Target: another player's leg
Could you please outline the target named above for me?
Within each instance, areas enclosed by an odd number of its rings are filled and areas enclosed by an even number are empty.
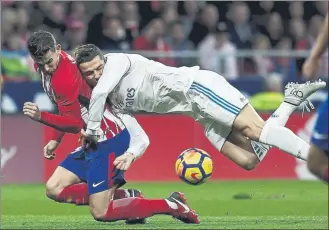
[[[95,220],[111,222],[112,221],[125,220],[129,223],[134,223],[138,220],[142,220],[157,214],[171,215],[171,216],[184,222],[185,223],[199,223],[198,216],[187,204],[183,194],[176,192],[172,194],[169,198],[165,199],[156,199],[134,198],[125,198],[117,200],[112,200],[108,201],[107,197],[111,196],[116,188],[114,187],[106,191],[91,195],[90,198],[90,210]]]
[[[85,181],[87,180],[87,175],[88,165],[81,155],[83,154],[82,150],[78,149],[67,156],[65,160],[57,167],[53,174],[49,179],[46,184],[46,193],[49,198],[55,201],[63,203],[72,203],[78,205],[88,205],[89,203],[88,187]],[[117,189],[114,194],[114,199],[120,199],[128,197],[143,197],[141,191],[134,189]]]
[[[241,112],[250,106],[247,99],[237,90],[228,83],[222,76],[210,71],[200,71],[200,74],[195,78],[195,82],[192,84],[189,96],[192,100],[195,117],[204,127],[206,135],[213,145],[227,157],[235,162],[242,167],[248,170],[253,169],[265,156],[270,148],[269,145],[257,142],[257,140],[251,138],[247,139],[245,134],[241,135],[242,133],[239,127],[231,133],[231,128],[241,114]],[[284,126],[290,115],[294,110],[306,97],[312,93],[313,88],[305,87],[304,97],[295,105],[291,105],[286,102],[282,103],[279,108],[275,111],[274,115],[269,118],[267,122],[275,126]],[[263,119],[251,108],[253,112],[253,117],[244,117],[245,122],[249,122],[256,121],[259,127],[263,127],[265,123]],[[258,157],[256,159],[253,153]]]
[[[312,135],[311,142],[312,144],[308,154],[307,165],[310,171],[319,178],[327,183],[328,183],[328,158],[329,154],[328,119],[328,97],[320,106],[317,113],[318,114],[314,129]]]
[[[306,160],[307,154],[309,150],[310,145],[297,136],[290,130],[284,127],[280,126],[275,122],[265,122],[261,119],[253,108],[250,104],[246,105],[237,116],[233,124],[234,127],[241,131],[244,135],[252,140],[257,141],[280,148],[282,150],[296,157],[301,159]],[[297,106],[303,101],[310,95],[319,89],[325,87],[325,82],[313,82],[315,83],[297,84],[291,84],[287,93],[285,100],[285,102],[289,103],[293,105]]]
[[[227,127],[217,122],[215,122],[209,119],[199,119],[199,121],[203,126],[205,135],[215,148],[219,151],[225,156],[234,162],[241,167],[247,170],[251,170],[256,167],[259,162],[258,157],[254,154],[249,140],[238,131],[234,130],[232,131],[230,127]],[[238,145],[242,145],[244,148],[239,147]]]
[[[78,176],[64,168],[60,166],[58,166],[46,184],[46,194],[49,198],[58,202],[72,203],[76,203],[76,201],[85,198],[83,197],[88,197],[87,190],[87,186]]]
[[[167,199],[146,199],[138,197],[132,198],[126,198],[115,200],[108,199],[113,196],[115,190],[124,184],[125,182],[122,171],[115,169],[113,164],[115,157],[123,153],[127,147],[123,147],[125,140],[126,131],[124,131],[112,139],[98,144],[98,150],[89,155],[93,158],[89,161],[88,180],[88,188],[90,196],[90,211],[94,218],[99,221],[112,221],[123,220],[134,221],[147,218],[157,214],[163,214],[170,215],[187,223],[199,223],[198,218],[194,211],[189,208],[182,194],[178,193],[174,193]]]
[[[87,170],[88,164],[79,156],[82,154],[82,150],[77,149],[77,150],[68,155],[61,164],[57,167],[55,171],[46,184],[46,192],[48,197],[58,202],[80,204],[88,204],[89,200],[88,195],[88,188],[85,182],[87,177]]]
[[[308,169],[309,169],[311,173],[312,173],[320,179],[327,183],[328,185],[328,159],[329,151],[324,151],[314,145],[311,145],[308,155],[307,162]]]
[[[235,129],[231,132],[232,133],[228,136],[227,141],[231,143],[223,146],[223,152],[227,157],[231,158],[238,155],[243,154],[244,158],[248,158],[248,164],[246,164],[244,168],[248,170],[252,169],[260,162],[264,159],[269,150],[270,150],[271,146],[255,141],[251,140],[247,138],[240,132]],[[282,102],[278,108],[266,122],[275,125],[281,126],[285,126],[288,120],[291,115],[295,110],[303,101],[300,100],[296,105],[291,104],[286,101]],[[286,96],[290,97],[289,96],[290,88],[286,88]],[[234,146],[237,146],[243,149],[249,153],[243,152],[242,154],[240,149]],[[258,159],[255,160],[255,157],[250,153],[254,153]],[[242,158],[244,163],[247,160]],[[258,119],[262,120],[259,116]]]

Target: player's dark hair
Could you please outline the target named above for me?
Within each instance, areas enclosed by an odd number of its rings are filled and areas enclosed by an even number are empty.
[[[56,49],[56,41],[54,37],[50,32],[41,30],[40,31],[34,32],[29,38],[27,42],[27,48],[32,57],[38,58],[42,58],[48,51],[53,51],[53,53]]]
[[[76,65],[79,67],[80,64],[91,61],[92,60],[96,57],[99,56],[101,60],[104,60],[104,57],[102,52],[96,45],[92,44],[84,44],[86,45],[81,45],[76,48],[74,52],[75,59],[76,61]]]

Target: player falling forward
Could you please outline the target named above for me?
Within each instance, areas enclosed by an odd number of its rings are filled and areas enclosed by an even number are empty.
[[[179,113],[191,116],[203,125],[206,136],[215,147],[227,157],[242,167],[249,170],[254,168],[264,157],[272,145],[294,156],[305,160],[310,146],[291,131],[284,127],[291,113],[310,95],[319,89],[325,87],[325,82],[318,82],[302,84],[288,84],[285,91],[285,100],[268,121],[264,122],[241,93],[227,82],[223,77],[211,71],[199,70],[199,67],[183,67],[179,68],[169,67],[157,62],[152,61],[140,55],[119,53],[103,55],[95,45],[90,44],[79,46],[75,52],[76,63],[86,81],[94,88],[90,102],[87,129],[83,135],[91,140],[95,141],[102,135],[96,131],[99,127],[105,102],[108,96],[113,106],[113,110],[128,113],[143,111],[163,114],[170,113]]]
[[[134,223],[143,222],[144,218],[157,214],[166,214],[188,223],[199,223],[197,216],[187,205],[183,194],[175,192],[167,199],[144,199],[138,190],[128,189],[123,190],[117,189],[125,183],[122,170],[129,161],[142,155],[149,143],[148,138],[135,119],[126,114],[118,114],[125,123],[126,128],[118,117],[116,117],[106,108],[98,131],[104,135],[96,150],[86,154],[85,149],[79,148],[71,152],[54,173],[46,184],[47,196],[55,201],[90,205],[90,210],[95,219],[104,221],[127,220],[127,223]],[[58,105],[59,115],[39,111],[37,105],[30,102],[25,103],[23,110],[24,114],[41,123],[54,128],[52,140],[44,147],[44,154],[47,159],[53,159],[55,150],[58,146],[65,132],[74,133],[80,132],[88,115],[87,109],[90,96],[90,89],[83,80],[72,58],[66,53],[62,51],[51,33],[44,31],[40,31],[33,34],[28,41],[28,49],[36,64],[35,66],[41,75],[44,89],[51,101]],[[114,169],[113,163],[117,164],[117,169]]]
[[[323,102],[318,109],[317,114],[317,120],[313,132],[311,142],[312,144],[309,153],[307,163],[309,170],[315,175],[319,178],[328,183],[328,161],[329,151],[328,128],[328,95],[327,99]],[[329,19],[327,14],[321,31],[316,41],[311,54],[303,66],[303,75],[309,78],[314,78],[316,73],[320,69],[319,64],[321,61],[322,56],[328,47],[328,35],[329,27],[328,23]]]

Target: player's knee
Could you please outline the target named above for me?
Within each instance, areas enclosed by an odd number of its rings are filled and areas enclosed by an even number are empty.
[[[107,210],[97,207],[90,207],[90,212],[93,217],[96,221],[105,221],[106,219]]]
[[[47,180],[46,187],[46,193],[47,197],[51,199],[56,200],[57,197],[62,189],[62,187],[60,185],[59,181],[49,180],[48,182]]]
[[[245,136],[252,140],[257,141],[259,140],[262,129],[264,127],[264,123],[262,122],[254,122],[250,121],[252,122],[247,122],[249,123],[244,126],[241,131],[243,134]]]
[[[248,158],[244,167],[245,170],[250,171],[254,169],[258,164],[260,162],[257,156],[255,155],[250,155]]]

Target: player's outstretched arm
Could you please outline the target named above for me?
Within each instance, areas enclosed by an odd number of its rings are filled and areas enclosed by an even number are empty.
[[[314,78],[321,65],[321,57],[324,53],[326,50],[328,46],[328,34],[329,28],[328,21],[329,19],[327,14],[324,21],[323,26],[320,32],[314,45],[310,56],[309,57],[305,62],[302,69],[303,75],[307,78]]]
[[[104,67],[102,76],[99,79],[97,84],[93,90],[90,102],[89,109],[89,114],[87,127],[86,134],[93,136],[98,135],[97,130],[99,129],[101,121],[103,116],[106,99],[111,91],[114,89],[124,75],[129,69],[131,64],[129,58],[124,54],[117,54],[113,55],[109,55],[106,60],[106,63]]]
[[[329,18],[328,17],[328,12],[323,23],[322,29],[321,30],[318,36],[311,54],[310,58],[318,58],[322,56],[326,50],[328,46],[328,36],[329,26],[328,22]]]
[[[149,140],[148,137],[135,118],[129,114],[127,114],[117,113],[117,115],[122,121],[125,125],[130,135],[130,145],[126,152],[122,155],[116,158],[114,162],[114,164],[117,169],[125,171],[129,169],[133,161],[141,156],[145,151],[149,144]]]
[[[131,115],[127,113],[116,113],[116,114],[122,121],[126,127],[130,135],[130,144],[128,149],[126,152],[132,153],[136,159],[142,156],[146,150],[150,143],[148,136],[135,118]]]

